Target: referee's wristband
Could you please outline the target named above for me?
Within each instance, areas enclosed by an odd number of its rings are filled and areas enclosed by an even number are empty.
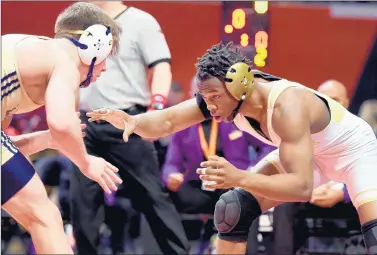
[[[164,96],[160,94],[153,94],[151,100],[151,108],[155,110],[161,110],[165,108],[167,104],[167,98]]]

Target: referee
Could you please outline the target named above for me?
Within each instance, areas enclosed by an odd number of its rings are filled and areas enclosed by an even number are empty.
[[[124,185],[135,209],[144,214],[152,230],[154,236],[163,254],[185,254],[188,247],[188,243],[179,215],[169,197],[161,185],[159,167],[156,153],[153,143],[143,140],[138,135],[132,135],[126,144],[122,138],[122,131],[105,122],[95,123],[88,123],[85,113],[103,107],[122,109],[132,115],[138,114],[151,110],[157,110],[165,107],[171,83],[170,53],[166,40],[156,19],[148,13],[133,7],[125,6],[122,2],[106,1],[92,2],[101,8],[117,21],[121,25],[124,32],[121,38],[119,56],[107,59],[107,69],[95,83],[80,91],[80,108],[82,121],[87,125],[85,143],[88,153],[92,155],[100,156],[118,167]],[[71,177],[71,200],[72,221],[78,254],[85,255],[92,255],[97,254],[100,226],[104,221],[104,195],[99,185],[86,177],[76,168]],[[150,89],[148,77],[152,77]]]

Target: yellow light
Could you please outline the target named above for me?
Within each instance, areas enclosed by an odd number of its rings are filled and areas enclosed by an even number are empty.
[[[260,47],[256,49],[256,51],[261,57],[263,59],[267,58],[267,49],[262,47]]]
[[[265,14],[267,12],[268,8],[268,1],[255,1],[254,5],[254,9],[256,13],[261,14]]]
[[[235,9],[232,14],[232,24],[234,28],[239,29],[243,29],[241,28],[245,27],[246,19],[246,14],[244,10],[242,9]]]
[[[259,54],[256,54],[254,58],[254,64],[259,67],[261,67],[265,66],[265,62]]]
[[[248,46],[249,44],[249,36],[245,33],[243,33],[240,38],[240,45],[244,47]]]
[[[241,41],[240,45],[244,47],[248,46],[249,45],[248,41]]]
[[[228,33],[229,34],[233,32],[233,26],[231,25],[226,25],[224,28],[225,33]]]

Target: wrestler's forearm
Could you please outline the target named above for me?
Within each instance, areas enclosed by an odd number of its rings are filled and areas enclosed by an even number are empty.
[[[49,125],[50,129],[50,133],[55,145],[57,150],[58,150],[66,156],[81,170],[86,169],[89,164],[89,154],[87,153],[85,145],[83,141],[80,125],[78,120],[73,118],[70,120],[65,120],[70,123],[65,126],[66,127],[58,128],[53,125]]]
[[[164,137],[173,133],[180,131],[193,125],[201,122],[205,120],[205,119],[199,108],[196,103],[196,99],[190,99],[169,108],[162,110],[153,111],[138,115],[132,117],[136,123],[135,133],[143,137],[150,138],[155,138]]]
[[[142,114],[133,116],[137,124],[134,132],[140,136],[146,138],[156,138],[163,137],[167,136],[173,132],[173,129],[170,121],[169,112],[169,108],[164,110],[160,110],[152,111]]]
[[[11,141],[17,146],[19,150],[23,155],[28,156],[38,152],[46,149],[50,147],[51,141],[51,137],[48,130],[44,131],[40,131],[27,134],[25,134],[17,136],[10,136]]]
[[[310,187],[298,176],[294,174],[289,173],[285,174],[279,174],[268,176],[260,174],[250,172],[246,171],[242,171],[243,176],[240,180],[239,187],[253,194],[256,194],[261,196],[275,201],[296,202],[305,202],[310,200],[312,189],[312,187]]]

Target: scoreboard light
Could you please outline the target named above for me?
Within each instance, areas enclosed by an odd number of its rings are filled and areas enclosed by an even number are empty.
[[[242,51],[248,58],[253,60],[254,64],[258,67],[264,67],[266,64],[268,53],[268,38],[269,24],[268,1],[240,2],[227,1],[222,3],[222,31],[221,33],[223,42],[227,43],[232,41],[235,45],[241,46]]]

